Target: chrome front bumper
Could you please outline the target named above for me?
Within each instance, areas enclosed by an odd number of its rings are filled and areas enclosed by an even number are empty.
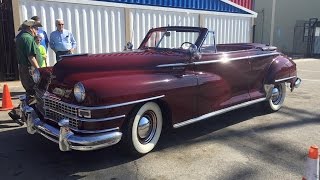
[[[61,119],[58,124],[59,124],[60,128],[54,127],[42,121],[38,116],[34,109],[26,104],[25,100],[25,96],[21,96],[20,99],[21,103],[20,107],[21,111],[21,119],[25,121],[27,126],[27,133],[32,134],[38,133],[50,140],[59,144],[59,149],[62,151],[78,150],[83,151],[87,151],[94,150],[106,147],[113,145],[117,143],[121,140],[122,134],[121,132],[117,131],[102,133],[77,135],[72,132],[69,127],[69,119]]]

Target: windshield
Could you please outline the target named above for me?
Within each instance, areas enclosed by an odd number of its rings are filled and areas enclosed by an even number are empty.
[[[188,49],[191,44],[195,44],[201,32],[197,31],[179,30],[180,31],[174,30],[164,30],[160,31],[152,31],[148,39],[142,48],[167,48],[176,49],[180,48],[184,49]]]

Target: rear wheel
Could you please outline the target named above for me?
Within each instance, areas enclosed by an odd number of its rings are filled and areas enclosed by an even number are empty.
[[[137,155],[142,155],[147,153],[154,149],[159,139],[161,134],[163,121],[162,117],[162,113],[160,107],[156,103],[152,102],[148,102],[141,106],[137,112],[132,114],[128,123],[127,130],[124,135],[125,135],[123,144],[128,147],[130,152]]]
[[[266,107],[267,111],[272,112],[278,111],[282,106],[283,106],[286,94],[286,88],[285,83],[283,83],[275,85],[272,91],[272,95],[270,99],[266,102]]]

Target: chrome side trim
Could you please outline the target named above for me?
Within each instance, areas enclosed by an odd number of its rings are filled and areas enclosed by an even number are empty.
[[[281,54],[278,52],[274,52],[270,53],[262,54],[259,55],[247,56],[235,58],[228,58],[216,60],[212,60],[199,62],[187,63],[181,63],[165,64],[158,65],[155,67],[159,68],[168,67],[185,66],[195,64],[195,65],[206,64],[216,63],[220,62],[231,61],[247,59],[259,57],[263,57],[268,56],[277,55]]]
[[[57,101],[58,101],[63,104],[71,107],[76,108],[87,110],[93,110],[108,109],[118,107],[134,104],[152,100],[159,99],[165,97],[165,95],[159,95],[161,96],[157,96],[149,98],[148,98],[132,101],[127,102],[123,103],[116,104],[104,106],[91,107],[85,106],[80,106],[67,103],[63,102],[59,100],[54,100]],[[47,94],[46,99],[47,97],[51,98],[53,96],[49,95],[49,97]],[[50,99],[53,100],[55,99]]]
[[[284,79],[279,79],[275,80],[275,82],[279,82],[284,81],[295,78],[297,76],[290,76],[292,77],[282,78]]]
[[[189,65],[194,63],[174,63],[172,64],[163,64],[155,66],[158,68],[169,67],[171,67],[184,66]]]
[[[277,52],[272,52],[274,53],[262,54],[258,55],[248,56],[233,58],[228,58],[216,60],[212,60],[199,62],[194,62],[196,65],[207,64],[215,63],[224,62],[234,61],[239,60],[248,59],[260,57],[270,56],[274,55],[278,55],[281,53]]]
[[[106,118],[96,119],[82,119],[84,118],[76,119],[84,122],[98,122],[105,121],[109,121],[117,119],[124,118],[127,116],[125,115],[118,115],[120,116],[115,116]]]
[[[259,98],[261,99],[257,99],[250,101],[239,104],[223,109],[206,114],[195,118],[178,123],[177,123],[172,126],[175,128],[177,128],[194,123],[199,121],[204,120],[210,117],[225,113],[236,109],[244,107],[257,103],[261,102],[266,100],[266,98]]]
[[[147,101],[149,101],[162,98],[166,96],[164,95],[159,95],[161,96],[157,96],[149,98],[133,101],[117,104],[107,106],[93,107],[85,107],[82,109],[87,109],[91,110],[96,109],[106,109],[118,107],[123,106],[139,103]]]

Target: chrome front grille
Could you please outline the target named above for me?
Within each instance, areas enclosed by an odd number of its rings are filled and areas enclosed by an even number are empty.
[[[38,91],[36,91],[37,107],[39,110],[45,117],[47,119],[54,120],[52,121],[58,122],[62,119],[69,119],[69,126],[74,129],[78,129],[78,125],[77,114],[78,110],[79,109],[74,106],[68,104],[61,101],[60,98],[54,96],[46,92],[47,93],[42,93]]]

